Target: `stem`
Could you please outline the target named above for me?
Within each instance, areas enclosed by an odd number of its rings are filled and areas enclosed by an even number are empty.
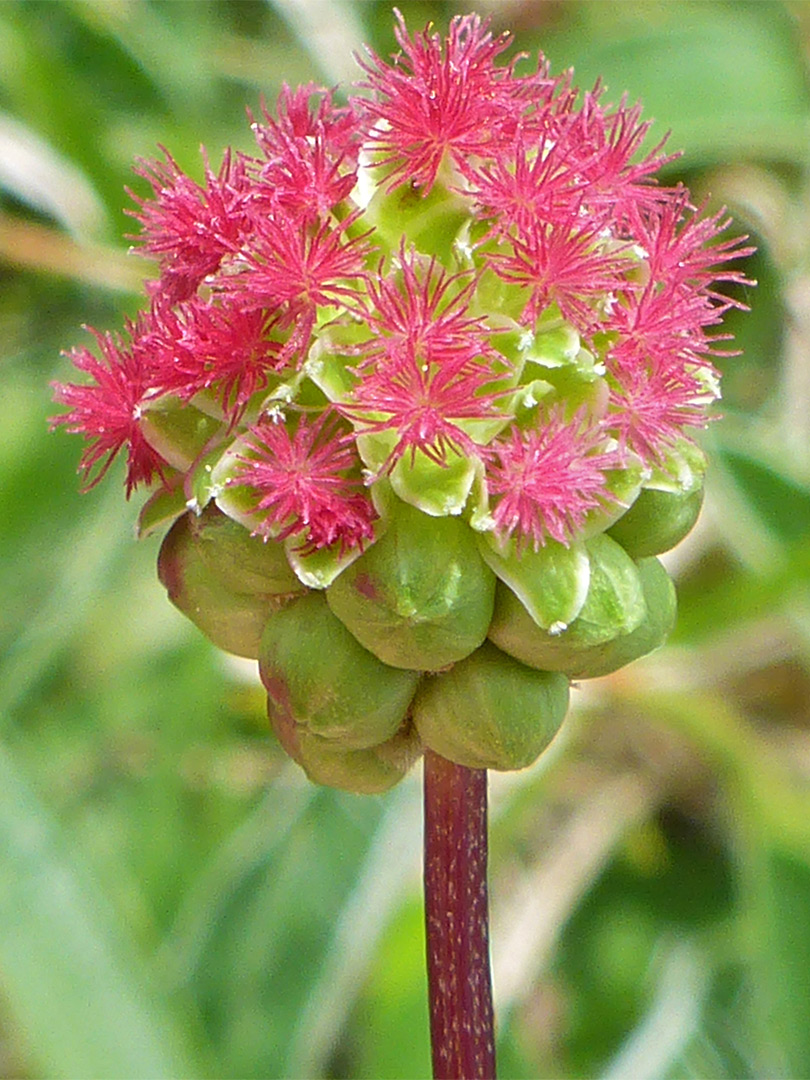
[[[495,1076],[494,1026],[489,962],[487,876],[487,771],[474,770],[453,763],[426,749],[424,761],[424,874],[428,981],[433,1071],[435,1080],[492,1080]]]

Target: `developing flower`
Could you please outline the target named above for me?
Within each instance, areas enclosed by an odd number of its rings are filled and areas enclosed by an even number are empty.
[[[753,251],[742,238],[729,238],[726,212],[693,207],[685,187],[658,184],[658,172],[678,156],[645,146],[651,129],[638,104],[609,104],[601,84],[580,94],[570,71],[554,77],[544,57],[502,59],[512,40],[475,14],[454,18],[445,37],[430,27],[412,35],[396,11],[397,54],[388,60],[367,49],[360,79],[339,105],[337,89],[283,86],[276,104],[252,118],[256,155],[227,152],[216,172],[204,158],[202,183],[186,176],[171,155],[135,167],[152,194],[134,196],[143,253],[158,261],[159,279],[146,284],[150,305],[122,336],[96,334],[99,356],[80,348],[70,355],[87,382],[56,384],[55,397],[68,411],[51,422],[88,440],[79,465],[86,487],[99,481],[120,451],[127,457],[125,488],[154,487],[140,518],[141,532],[171,524],[159,565],[173,601],[222,647],[261,658],[274,730],[312,778],[356,790],[380,790],[400,777],[424,744],[473,767],[522,767],[544,747],[561,719],[568,677],[604,674],[659,645],[672,623],[675,593],[654,556],[685,536],[699,512],[705,460],[693,437],[713,416],[725,314],[742,303],[724,290],[752,285],[738,262]],[[528,705],[520,721],[492,713],[470,728],[458,687],[475,685],[481,671],[502,682],[501,698],[555,700],[540,739]],[[321,682],[341,657],[364,675],[344,683],[346,698],[325,718]],[[311,656],[316,635],[329,642],[328,658]],[[381,698],[379,722],[361,704]]]

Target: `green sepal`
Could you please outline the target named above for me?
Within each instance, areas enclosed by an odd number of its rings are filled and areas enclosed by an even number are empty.
[[[608,470],[603,473],[605,490],[608,496],[602,505],[587,512],[579,533],[583,539],[588,539],[602,533],[623,517],[634,504],[642,491],[642,486],[649,472],[640,459],[631,453],[626,453],[624,467]]]
[[[608,530],[608,534],[620,543],[632,557],[637,558],[655,555],[669,550],[678,544],[693,528],[699,516],[705,491],[701,487],[687,493],[667,491],[654,488],[644,488],[628,511]]]
[[[257,530],[262,523],[262,513],[255,510],[261,496],[259,492],[248,485],[233,483],[240,470],[240,457],[251,457],[251,448],[243,436],[238,436],[222,454],[214,466],[210,475],[211,495],[221,511],[252,532]]]
[[[676,595],[674,586],[665,569],[656,558],[645,558],[636,563],[645,602],[646,614],[641,623],[631,632],[592,646],[575,647],[561,639],[542,634],[505,590],[497,596],[492,638],[505,651],[530,666],[545,670],[560,670],[573,679],[586,679],[606,675],[651,652],[662,644],[674,626],[676,613]]]
[[[213,504],[209,504],[200,515],[192,515],[189,520],[191,533],[200,556],[211,573],[228,589],[236,593],[287,594],[304,591],[291,567],[282,544],[253,535],[243,526],[226,515]]]
[[[520,549],[513,539],[500,544],[492,532],[476,533],[480,555],[500,580],[508,586],[519,599],[536,624],[544,629],[564,629],[579,615],[588,593],[591,569],[587,552],[582,542],[576,542],[567,547],[551,539],[537,551],[530,547]]]
[[[463,521],[454,517],[433,518],[395,499],[382,537],[332,583],[326,594],[330,608],[364,647],[392,667],[434,671],[466,656],[484,641],[493,610],[495,579],[479,555],[473,533]]]
[[[283,748],[304,771],[312,782],[357,794],[378,794],[388,790],[403,778],[422,753],[422,746],[412,726],[406,722],[394,736],[379,745],[363,749],[344,749],[339,745],[289,721],[289,717],[270,705],[268,710],[272,727]]]
[[[525,339],[523,353],[526,361],[543,367],[554,368],[565,366],[574,363],[578,360],[581,349],[580,336],[576,329],[567,322],[560,320],[558,324],[548,329],[539,332]]]
[[[591,567],[591,578],[587,598],[578,617],[565,630],[555,633],[545,632],[534,624],[523,607],[509,590],[501,588],[497,591],[494,615],[488,637],[500,648],[523,663],[537,669],[559,671],[580,676],[587,667],[588,658],[594,649],[618,638],[629,635],[642,625],[649,615],[640,570],[619,545],[606,536],[599,536],[587,544]]]
[[[184,490],[187,506],[198,515],[220,491],[219,483],[214,479],[215,471],[224,451],[223,445],[219,442],[212,446],[204,448],[187,472],[184,482]]]
[[[647,613],[641,624],[632,632],[589,650],[588,655],[580,657],[579,664],[569,673],[576,678],[590,678],[609,674],[639,658],[647,655],[662,645],[675,625],[677,610],[677,600],[675,587],[666,570],[657,558],[651,557],[638,560],[637,566],[644,594]]]
[[[426,678],[417,691],[412,708],[412,718],[423,744],[449,760],[469,768],[508,770],[520,769],[532,764],[551,742],[564,720],[568,703],[568,678],[558,673],[535,671],[503,653],[490,643],[486,644],[444,673]]]
[[[275,613],[267,622],[262,639],[259,660],[261,677],[268,695],[268,709],[275,729],[306,732],[345,750],[362,750],[389,740],[402,725],[420,677],[418,673],[388,667],[360,645],[328,607],[322,593],[308,593]]]
[[[608,407],[610,392],[607,380],[596,372],[586,369],[586,375],[580,367],[570,366],[544,370],[544,379],[554,388],[544,399],[546,407],[561,406],[566,420],[571,421],[579,413],[584,411],[588,416],[599,418],[605,415]]]
[[[153,449],[166,461],[181,472],[188,470],[206,445],[222,427],[222,419],[215,419],[191,405],[171,396],[165,396],[152,403],[143,411],[139,426],[144,437]]]
[[[228,652],[257,660],[262,632],[269,616],[283,601],[278,596],[236,593],[226,588],[208,568],[193,539],[189,515],[178,519],[165,537],[158,556],[158,576],[168,593],[170,601],[199,628],[212,643]]]
[[[653,467],[650,476],[643,485],[647,488],[683,495],[694,492],[702,488],[707,467],[706,455],[696,444],[683,438],[666,455],[661,464]]]
[[[391,487],[400,499],[426,514],[433,516],[457,515],[462,512],[475,479],[478,459],[451,451],[447,452],[444,463],[440,464],[430,459],[419,449],[414,454],[406,453],[397,462],[390,474]]]
[[[391,191],[386,190],[385,180],[378,175],[376,191],[366,205],[363,221],[375,227],[374,241],[381,247],[387,248],[390,255],[397,256],[403,234],[424,255],[437,257],[443,265],[449,266],[454,256],[456,239],[469,219],[470,206],[463,197],[451,189],[451,185],[461,183],[461,176],[447,176],[448,184],[443,183],[441,175],[426,194],[408,185],[402,185]],[[370,177],[364,176],[363,183]]]
[[[155,491],[144,504],[139,514],[136,527],[136,534],[139,540],[169,526],[187,510],[186,501],[182,483],[178,477],[177,482],[168,487],[162,487]]]
[[[339,541],[330,546],[305,553],[304,539],[302,534],[297,534],[287,538],[284,542],[286,557],[299,581],[308,588],[320,590],[325,589],[357,559],[361,556],[362,552],[359,547],[343,549]]]
[[[353,323],[348,325],[338,324],[325,328],[311,347],[303,367],[303,371],[331,402],[344,402],[349,400],[358,380],[350,368],[357,363],[357,358],[346,355],[345,351],[351,348],[368,336],[368,331],[361,324]]]

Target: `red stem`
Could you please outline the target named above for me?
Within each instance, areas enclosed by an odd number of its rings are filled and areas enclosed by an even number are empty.
[[[473,770],[453,763],[427,749],[424,761],[425,825],[424,832],[424,873],[428,979],[433,1072],[435,1080],[492,1080],[495,1076],[494,1032],[488,940],[487,855],[487,771]]]

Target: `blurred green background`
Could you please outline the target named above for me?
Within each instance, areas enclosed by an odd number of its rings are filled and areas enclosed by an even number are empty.
[[[138,308],[142,264],[125,253],[133,223],[122,214],[132,160],[164,145],[198,178],[202,142],[216,164],[225,145],[252,148],[243,107],[274,99],[281,81],[335,83],[356,77],[351,52],[366,40],[384,55],[393,50],[391,4],[340,0],[146,2],[142,0],[5,0],[0,6],[0,1040],[0,1075],[7,1077],[423,1077],[429,1072],[420,898],[420,794],[418,773],[385,797],[355,797],[314,788],[286,761],[265,729],[262,696],[252,667],[219,655],[168,603],[154,575],[157,540],[132,541],[137,506],[123,503],[120,471],[84,497],[77,494],[78,439],[47,431],[51,379],[72,377],[61,350],[87,340],[79,327],[116,328]],[[729,318],[744,355],[726,361],[724,420],[705,433],[712,460],[706,509],[696,532],[667,559],[680,584],[681,620],[670,645],[652,657],[576,691],[565,738],[537,768],[492,779],[491,873],[494,968],[502,1077],[704,1078],[810,1077],[810,90],[810,4],[769,2],[507,2],[478,4],[528,52],[544,49],[556,72],[573,64],[581,87],[603,75],[612,101],[626,90],[684,154],[666,175],[734,213],[740,231],[754,235],[752,313]],[[399,0],[412,30],[467,8]]]

